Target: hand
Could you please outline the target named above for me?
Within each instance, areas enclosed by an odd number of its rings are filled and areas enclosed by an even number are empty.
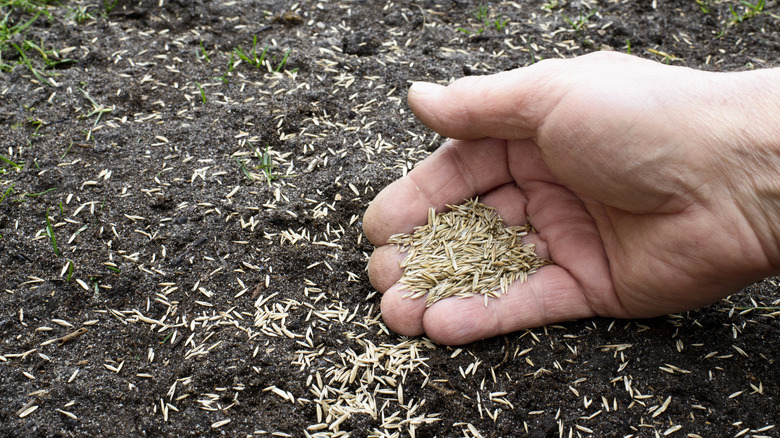
[[[466,77],[446,87],[421,82],[411,86],[408,103],[423,124],[451,139],[407,175],[382,190],[365,213],[364,232],[377,247],[369,262],[369,276],[374,287],[383,293],[381,311],[388,328],[403,335],[425,335],[443,344],[460,344],[529,327],[598,315],[625,318],[649,317],[695,308],[715,301],[779,270],[777,195],[776,169],[780,169],[780,130],[774,116],[780,108],[780,93],[766,91],[766,84],[777,83],[777,70],[723,74],[668,66],[617,53],[599,53],[574,59],[544,61],[527,68],[481,77]],[[495,208],[509,226],[530,222],[538,232],[525,240],[536,245],[537,254],[554,262],[529,277],[527,283],[513,282],[507,294],[484,303],[482,297],[444,299],[426,308],[424,299],[405,299],[398,262],[404,258],[393,245],[385,245],[389,236],[425,223],[429,206],[441,211],[474,196]]]

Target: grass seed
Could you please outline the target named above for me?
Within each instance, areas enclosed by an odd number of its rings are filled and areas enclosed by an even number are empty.
[[[494,209],[472,199],[460,205],[448,205],[450,211],[437,214],[432,207],[429,211],[427,224],[415,228],[411,234],[397,234],[390,237],[388,243],[399,245],[400,250],[409,253],[400,266],[405,270],[400,281],[409,291],[406,297],[417,298],[426,296],[426,307],[449,296],[466,297],[474,295],[489,297],[498,297],[498,291],[506,293],[510,284],[516,280],[525,281],[529,275],[551,262],[536,255],[533,244],[523,244],[520,239],[531,230],[530,224],[507,227]]]

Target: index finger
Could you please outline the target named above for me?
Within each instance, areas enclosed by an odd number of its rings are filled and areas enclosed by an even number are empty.
[[[411,232],[415,226],[426,224],[428,211],[432,206],[438,212],[444,211],[447,204],[458,204],[502,185],[513,181],[507,163],[507,141],[489,138],[476,140],[452,140],[447,142],[404,177],[392,183],[382,190],[370,204],[364,216],[363,226],[365,234],[373,244],[378,246],[386,244],[389,237],[394,234]]]

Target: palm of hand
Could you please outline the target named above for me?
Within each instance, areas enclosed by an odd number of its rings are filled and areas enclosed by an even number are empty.
[[[734,230],[715,222],[715,216],[694,201],[682,202],[673,197],[655,207],[635,213],[603,201],[587,192],[610,182],[609,175],[594,176],[582,192],[554,175],[542,158],[540,150],[532,140],[505,141],[492,139],[453,141],[445,145],[406,177],[393,183],[378,196],[367,212],[364,224],[366,234],[378,247],[370,262],[369,272],[375,287],[383,293],[382,310],[386,322],[393,331],[408,335],[426,334],[433,339],[446,344],[460,344],[524,328],[597,315],[619,317],[647,317],[692,308],[713,301],[723,295],[724,286],[729,288],[730,268],[737,258],[750,257],[733,236]],[[391,234],[410,231],[413,227],[424,223],[429,205],[441,210],[445,204],[457,203],[475,195],[496,209],[508,225],[522,224],[529,218],[537,232],[526,239],[537,246],[537,255],[552,259],[554,264],[542,268],[524,283],[515,282],[505,296],[489,300],[486,307],[481,298],[446,299],[426,309],[424,300],[404,298],[405,292],[397,282],[403,274],[397,264],[401,257],[393,246],[383,245]],[[635,180],[634,193],[648,192],[648,199],[656,199],[659,195]],[[712,259],[700,258],[702,245],[715,246]]]

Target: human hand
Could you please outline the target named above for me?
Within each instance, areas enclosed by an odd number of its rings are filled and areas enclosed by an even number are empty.
[[[386,187],[369,206],[364,219],[364,232],[377,247],[368,264],[372,285],[383,294],[381,308],[388,328],[403,335],[425,335],[443,344],[459,344],[535,326],[598,315],[625,318],[649,317],[690,309],[710,303],[778,271],[778,185],[774,176],[780,165],[780,131],[772,117],[780,106],[779,92],[767,92],[764,85],[777,82],[777,70],[736,73],[711,73],[664,65],[617,53],[599,53],[574,59],[543,61],[533,66],[489,76],[463,78],[446,87],[429,84],[413,84],[408,97],[410,107],[425,125],[451,139],[403,178]],[[394,245],[386,245],[389,235],[408,232],[426,222],[429,206],[441,210],[475,196],[496,209],[508,225],[520,225],[528,218],[537,232],[523,240],[535,244],[538,255],[554,261],[529,277],[527,283],[513,282],[507,294],[484,303],[482,297],[445,299],[426,308],[424,299],[404,299],[399,262],[403,257]]]

